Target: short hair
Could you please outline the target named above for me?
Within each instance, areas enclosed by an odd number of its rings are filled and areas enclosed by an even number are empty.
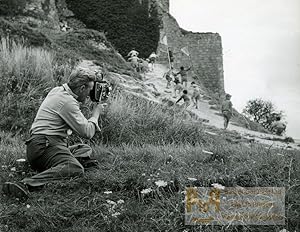
[[[276,116],[276,120],[279,121],[281,120],[281,117],[280,116]]]
[[[76,89],[74,88],[79,87],[83,85],[87,85],[88,83],[96,80],[96,74],[88,70],[79,68],[72,71],[69,77],[68,86],[72,89]]]
[[[192,83],[191,81],[191,84],[195,84],[194,80]]]
[[[184,70],[184,66],[181,66],[180,69],[183,70]]]
[[[183,90],[183,93],[186,94],[189,92],[187,90]]]

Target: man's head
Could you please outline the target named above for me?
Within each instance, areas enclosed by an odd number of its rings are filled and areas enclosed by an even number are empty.
[[[184,67],[182,66],[181,65],[180,70],[184,70]]]
[[[278,115],[276,118],[276,121],[280,121],[281,119],[280,115],[279,117]]]
[[[72,92],[78,96],[77,100],[80,102],[84,103],[86,99],[90,94],[90,92],[93,88],[96,77],[95,73],[89,72],[88,70],[80,69],[75,69],[77,70],[73,70],[69,77],[69,80],[68,85],[72,91]]]
[[[187,90],[183,90],[183,94],[188,94],[188,91]]]

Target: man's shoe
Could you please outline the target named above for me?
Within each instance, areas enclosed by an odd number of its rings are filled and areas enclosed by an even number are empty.
[[[86,171],[90,171],[96,169],[100,168],[99,167],[99,161],[95,159],[88,159],[90,160],[85,160],[82,164],[85,170]]]
[[[89,171],[92,170],[97,169],[99,168],[99,164],[100,164],[98,160],[90,158],[91,157],[79,157],[81,158],[76,158],[81,164],[84,168],[85,171]]]
[[[5,195],[12,196],[18,198],[22,200],[24,200],[28,199],[29,195],[29,192],[27,187],[26,184],[25,184],[21,182],[16,183],[10,182],[5,182],[2,187],[2,190]]]

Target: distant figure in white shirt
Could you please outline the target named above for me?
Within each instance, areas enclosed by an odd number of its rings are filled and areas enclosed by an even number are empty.
[[[151,66],[151,71],[155,70],[154,69],[154,66],[157,56],[155,52],[152,52],[149,57],[150,62]]]
[[[137,52],[134,48],[128,53],[127,57],[131,57],[136,56],[136,58],[139,54],[139,52]]]

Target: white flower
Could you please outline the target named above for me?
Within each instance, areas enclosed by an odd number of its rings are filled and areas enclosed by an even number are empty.
[[[160,181],[156,181],[155,184],[159,187],[163,187],[167,186],[167,182],[166,182],[162,180],[158,180]]]
[[[212,155],[214,153],[209,151],[203,150],[202,150],[203,153],[210,154]]]
[[[28,208],[32,207],[28,204],[26,206],[26,208],[30,209]]]
[[[141,194],[147,194],[153,191],[151,190],[153,189],[149,188],[147,189],[143,189],[141,192]]]
[[[16,167],[12,167],[10,170],[14,172],[16,171]]]
[[[68,136],[72,135],[72,130],[70,129],[67,130],[67,134]]]
[[[221,186],[223,185],[217,183],[213,183],[212,186],[217,189],[222,190],[226,189],[225,188],[225,186]]]
[[[113,192],[111,191],[105,191],[104,194],[111,194]]]
[[[22,158],[18,159],[17,158],[16,162],[26,162],[26,159]]]
[[[113,201],[109,200],[106,200],[107,203],[112,205],[116,205],[117,203]]]
[[[116,217],[120,215],[122,213],[118,212],[116,212],[112,214],[112,217]]]
[[[142,172],[142,176],[145,176],[147,174],[143,173]]]
[[[206,133],[212,135],[216,135],[218,134],[208,131],[203,131]]]
[[[116,202],[119,204],[123,204],[124,202],[125,201],[121,199]]]
[[[189,177],[187,179],[191,181],[196,181],[198,179]]]

